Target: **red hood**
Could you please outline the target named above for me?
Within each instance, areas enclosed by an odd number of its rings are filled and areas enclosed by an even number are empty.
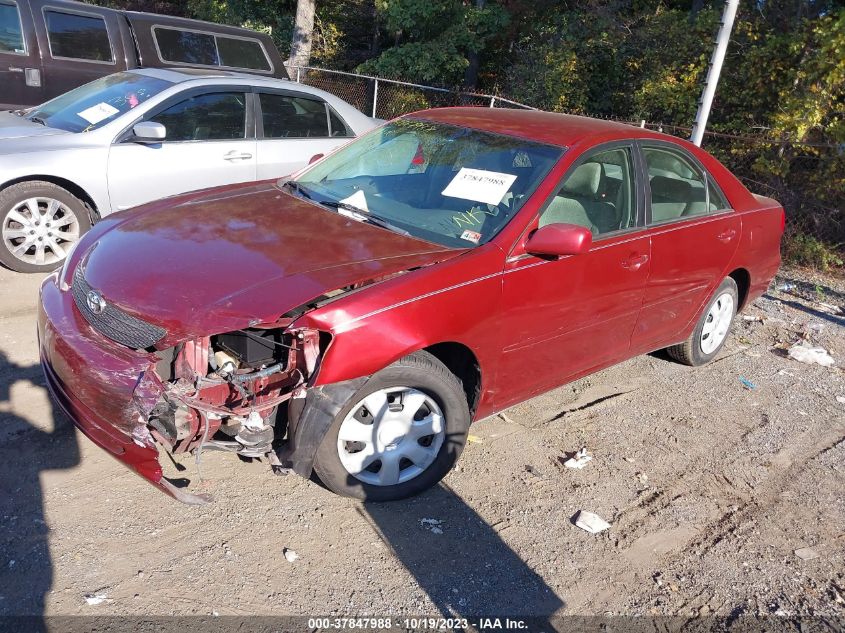
[[[180,198],[162,208],[161,202],[125,213],[87,249],[84,259],[85,278],[107,301],[144,320],[161,325],[168,330],[166,342],[217,333],[247,326],[252,321],[268,322],[330,290],[446,259],[462,253],[347,218],[294,197],[270,184],[252,184],[210,191],[202,195]]]

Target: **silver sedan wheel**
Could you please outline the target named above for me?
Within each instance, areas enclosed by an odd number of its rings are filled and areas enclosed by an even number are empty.
[[[727,335],[733,318],[734,304],[733,296],[726,292],[717,297],[708,311],[701,334],[700,343],[701,350],[705,355],[711,353],[718,348]]]
[[[80,237],[79,221],[73,212],[63,203],[55,199],[38,196],[19,202],[5,212],[2,223],[2,238],[4,247],[18,259],[28,264],[41,265],[55,264],[64,259],[67,252]]]
[[[445,438],[445,421],[442,411],[433,398],[418,390],[406,387],[389,387],[370,394],[357,403],[343,421],[338,432],[337,448],[340,461],[348,473],[362,482],[377,486],[396,485],[412,479],[424,472],[436,459]]]

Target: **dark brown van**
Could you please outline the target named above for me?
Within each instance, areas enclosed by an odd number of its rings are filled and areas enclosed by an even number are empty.
[[[269,35],[241,28],[170,16],[110,9],[71,0],[0,0],[0,109],[18,108],[38,104],[101,76],[128,69],[142,67],[184,67],[217,68],[287,78],[287,73],[280,55]]]

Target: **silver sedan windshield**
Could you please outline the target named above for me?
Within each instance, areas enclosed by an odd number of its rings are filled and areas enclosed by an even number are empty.
[[[48,126],[71,132],[83,132],[99,128],[120,115],[134,108],[174,84],[165,80],[138,74],[125,72],[106,76],[72,90],[35,108],[26,114],[26,118]]]

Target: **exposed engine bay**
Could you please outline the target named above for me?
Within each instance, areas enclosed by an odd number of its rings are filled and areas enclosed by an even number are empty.
[[[304,398],[307,381],[315,373],[321,352],[321,333],[310,329],[286,330],[277,323],[271,328],[253,327],[181,343],[170,349],[156,352],[160,360],[153,369],[144,373],[135,392],[135,401],[152,437],[172,454],[206,450],[218,450],[236,453],[242,457],[266,459],[276,472],[286,472],[275,451],[283,441],[287,429],[289,401],[293,398]]]

